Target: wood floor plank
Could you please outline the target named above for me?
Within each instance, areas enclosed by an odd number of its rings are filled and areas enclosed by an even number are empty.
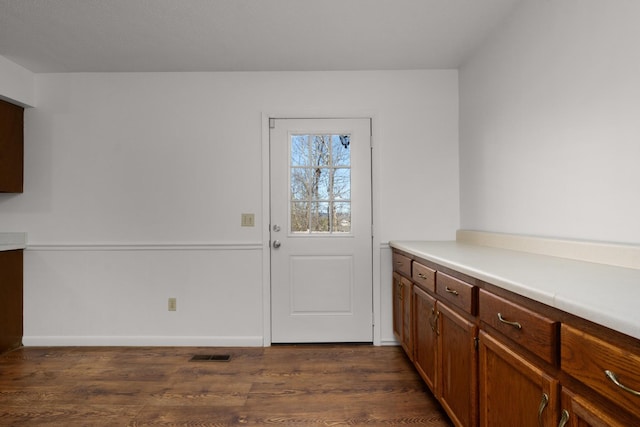
[[[0,356],[0,426],[253,426],[264,425],[297,426],[373,426],[418,425],[437,427],[450,427],[450,422],[399,347],[379,347],[359,345],[290,345],[262,348],[162,348],[124,347],[22,348]],[[189,361],[194,354],[231,354],[230,362]]]

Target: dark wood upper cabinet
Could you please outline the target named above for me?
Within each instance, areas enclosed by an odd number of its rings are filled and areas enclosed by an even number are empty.
[[[2,100],[0,100],[0,192],[9,193],[23,193],[23,188],[24,134],[24,108]]]

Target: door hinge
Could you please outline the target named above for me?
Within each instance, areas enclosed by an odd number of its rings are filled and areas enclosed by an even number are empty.
[[[474,337],[474,344],[475,350],[478,350],[479,346],[479,339],[478,337]]]
[[[269,127],[270,129],[274,129],[275,127],[275,120],[277,119],[273,118],[269,118]]]

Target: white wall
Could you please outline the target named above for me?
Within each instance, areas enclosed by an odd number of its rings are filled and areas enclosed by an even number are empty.
[[[385,242],[391,239],[453,239],[458,225],[458,184],[457,153],[458,107],[457,70],[439,71],[303,73],[181,73],[45,74],[36,76],[38,107],[25,112],[25,192],[21,195],[0,195],[0,222],[2,231],[28,231],[29,248],[25,255],[25,344],[128,344],[262,345],[265,323],[263,315],[263,229],[269,218],[263,218],[262,119],[264,113],[279,116],[372,116],[374,129],[374,194],[376,282],[377,341],[391,341],[390,251]],[[240,213],[256,213],[256,228],[240,228]],[[167,297],[178,297],[178,312],[167,312]]]
[[[524,0],[511,18],[460,70],[460,110],[461,227],[478,230],[595,240],[640,243],[640,84],[640,24],[640,2],[629,0]]]

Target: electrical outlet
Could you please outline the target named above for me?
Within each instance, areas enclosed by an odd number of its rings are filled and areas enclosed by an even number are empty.
[[[255,215],[252,213],[242,213],[241,216],[241,226],[246,227],[254,227],[255,225]]]
[[[168,311],[176,311],[177,309],[177,299],[175,298],[169,298],[168,301]]]

